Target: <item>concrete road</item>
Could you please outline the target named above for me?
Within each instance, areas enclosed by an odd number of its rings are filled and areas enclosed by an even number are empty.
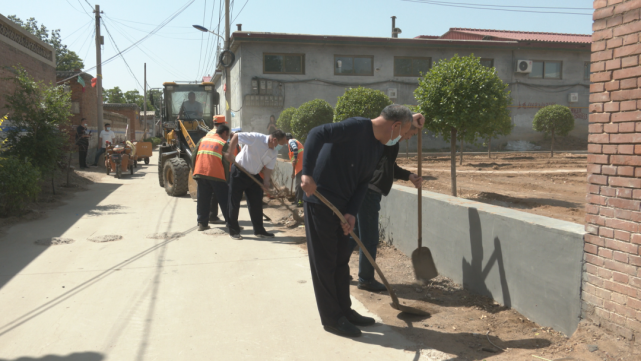
[[[406,350],[414,345],[384,325],[364,328],[365,336],[355,340],[338,337],[323,330],[317,313],[306,254],[289,239],[283,237],[267,240],[254,238],[246,208],[241,211],[244,240],[235,242],[226,235],[207,235],[196,231],[196,204],[188,197],[171,199],[158,184],[154,157],[151,164],[120,180],[110,177],[80,193],[42,219],[13,226],[0,239],[0,360],[96,361],[160,360],[418,360],[421,355]],[[74,243],[47,247],[34,244],[37,239],[63,237],[74,239]],[[122,240],[102,243],[91,242],[89,238],[118,234]],[[179,238],[155,239],[148,236],[162,232],[177,233]],[[354,299],[354,308],[363,313],[369,313]]]

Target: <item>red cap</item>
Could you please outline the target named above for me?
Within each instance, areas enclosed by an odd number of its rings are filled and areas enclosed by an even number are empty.
[[[215,115],[214,114],[213,119],[214,124],[226,124],[225,117],[225,115]]]

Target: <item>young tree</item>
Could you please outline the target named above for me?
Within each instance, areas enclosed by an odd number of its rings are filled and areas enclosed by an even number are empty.
[[[554,154],[555,135],[566,136],[574,127],[574,118],[570,110],[567,106],[559,105],[549,105],[539,110],[535,115],[533,123],[533,129],[536,131],[543,132],[546,136],[551,134],[551,158]]]
[[[279,116],[279,117],[276,122],[279,129],[281,129],[283,132],[290,133],[292,132],[291,125],[291,121],[293,116],[297,109],[293,107],[289,107],[291,108],[284,109]]]
[[[512,123],[511,118],[509,113],[506,108],[504,113],[497,115],[492,122],[486,123],[490,127],[486,127],[479,132],[479,138],[484,139],[487,145],[488,149],[488,158],[491,158],[491,147],[492,139],[502,136],[506,136],[510,134],[514,126]]]
[[[112,103],[121,104],[126,103],[124,95],[121,90],[117,85],[116,87],[109,89],[104,89],[103,92],[103,98],[106,103]]]
[[[67,45],[62,44],[60,33],[60,29],[52,30],[51,32],[43,25],[39,25],[35,18],[30,18],[25,21],[22,20],[15,15],[11,15],[7,18],[13,21],[32,34],[38,37],[42,41],[54,47],[56,56],[56,70],[61,71],[71,71],[84,68],[84,64],[81,58],[74,52],[68,49]]]
[[[3,79],[3,81],[12,81],[15,86],[13,93],[5,96],[12,127],[5,131],[6,139],[2,153],[23,160],[27,160],[45,176],[52,176],[64,154],[64,147],[69,141],[70,137],[65,130],[70,129],[69,122],[71,103],[71,92],[65,92],[63,86],[49,86],[33,80],[22,67],[14,67],[16,76]]]
[[[143,110],[144,96],[136,89],[125,92],[123,95],[125,100],[125,103],[132,104],[137,104],[141,110],[142,108]],[[147,110],[150,111],[156,110],[152,103],[147,98]]]
[[[346,90],[343,96],[339,96],[336,106],[334,117],[334,122],[338,122],[353,117],[364,117],[372,119],[378,117],[386,106],[393,104],[386,94],[381,91],[368,88],[359,87]]]
[[[330,104],[324,100],[320,99],[313,100],[303,104],[297,109],[292,118],[291,123],[292,132],[295,138],[301,142],[304,143],[310,130],[317,126],[328,123],[331,123],[333,119],[334,111]]]
[[[511,103],[510,93],[506,89],[508,85],[503,82],[496,73],[495,69],[486,67],[480,64],[480,59],[472,55],[464,57],[454,56],[453,58],[439,62],[419,80],[419,85],[414,94],[418,102],[421,112],[426,118],[426,128],[450,142],[452,195],[456,197],[456,141],[459,131],[463,132],[465,137],[477,134],[494,116]]]

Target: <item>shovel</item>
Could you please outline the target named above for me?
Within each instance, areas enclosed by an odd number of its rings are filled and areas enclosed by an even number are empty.
[[[369,261],[373,266],[387,289],[392,300],[391,306],[395,309],[407,313],[422,316],[430,316],[430,313],[416,308],[403,305],[400,304],[397,296],[389,284],[384,275],[372,257],[360,240],[352,230],[350,234],[356,242]],[[347,222],[342,213],[329,201],[316,190],[313,194],[335,213],[343,224],[346,224]]]
[[[436,277],[438,274],[430,249],[422,246],[422,183],[418,190],[418,248],[412,252],[411,257],[416,279],[424,283]],[[422,132],[419,132],[418,137],[418,175],[422,182]]]

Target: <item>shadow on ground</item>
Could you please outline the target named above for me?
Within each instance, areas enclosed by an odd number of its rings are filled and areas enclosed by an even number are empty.
[[[81,353],[74,353],[64,356],[52,355],[48,355],[41,357],[37,358],[31,357],[22,357],[15,359],[0,359],[0,361],[100,361],[105,359],[105,355],[93,352],[83,352]]]

